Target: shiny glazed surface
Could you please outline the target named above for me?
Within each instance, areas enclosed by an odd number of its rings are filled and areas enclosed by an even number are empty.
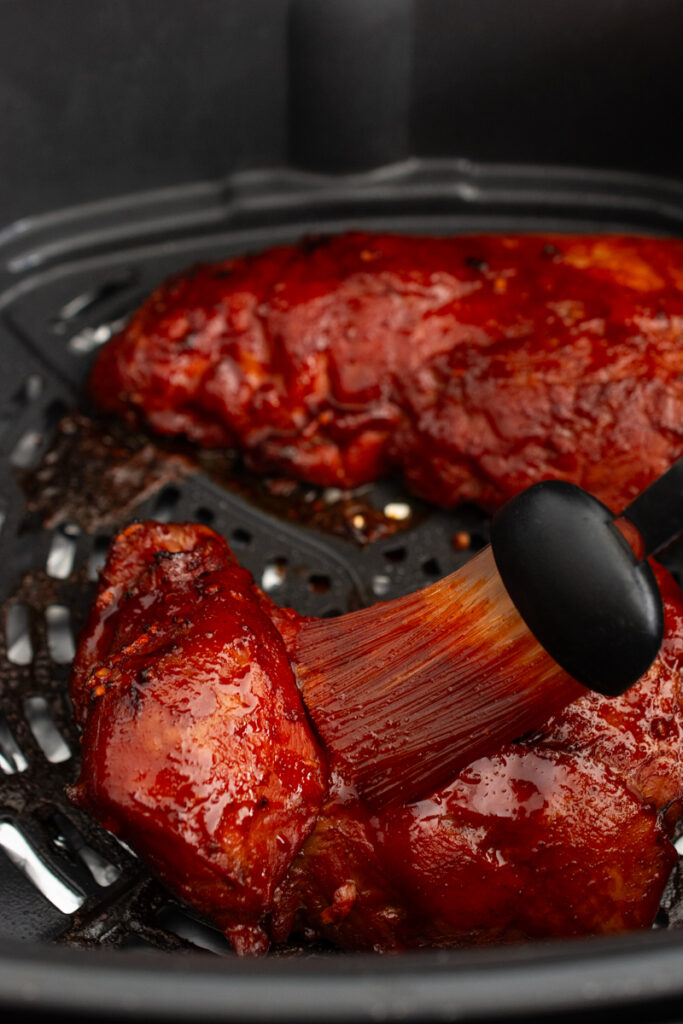
[[[658,568],[666,610],[666,636],[660,656],[645,677],[623,697],[611,700],[589,693],[549,720],[537,733],[479,759],[427,799],[377,814],[365,806],[334,764],[327,766],[305,717],[289,663],[302,619],[271,604],[237,565],[225,542],[205,526],[148,523],[131,526],[114,541],[89,621],[80,639],[71,690],[83,734],[83,769],[72,796],[143,855],[168,886],[221,926],[239,954],[256,953],[291,935],[325,938],[348,949],[392,950],[427,945],[445,946],[616,931],[651,925],[676,856],[670,838],[683,796],[680,658],[683,654],[683,605],[678,587]]]
[[[259,924],[271,906],[274,891],[315,822],[326,787],[326,769],[303,709],[281,637],[268,616],[269,602],[256,591],[247,572],[239,567],[222,539],[200,526],[132,525],[114,541],[91,614],[81,635],[73,670],[71,692],[78,720],[84,725],[82,774],[71,796],[147,859],[169,887],[207,913],[223,928],[237,951],[256,952],[266,950],[269,940]]]
[[[491,509],[537,480],[562,477],[582,486],[618,511],[683,453],[683,241],[605,236],[546,236],[415,238],[357,233],[318,239],[192,270],[161,285],[99,356],[90,384],[97,405],[166,435],[184,435],[203,446],[240,446],[254,468],[279,472],[324,485],[354,486],[395,470],[415,492],[443,506],[469,500]]]

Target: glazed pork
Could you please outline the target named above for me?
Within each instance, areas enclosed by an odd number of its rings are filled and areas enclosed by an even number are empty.
[[[184,436],[203,446],[236,446],[254,469],[281,473],[322,485],[352,487],[391,472],[399,473],[412,491],[444,507],[468,500],[490,510],[539,479],[560,478],[577,483],[619,511],[683,453],[683,241],[610,236],[543,236],[414,238],[357,233],[316,239],[192,270],[161,285],[100,354],[91,378],[91,392],[99,407],[165,435]]]
[[[260,953],[291,936],[326,939],[346,949],[398,950],[423,946],[452,946],[620,931],[651,925],[676,856],[670,838],[683,801],[682,712],[683,600],[666,571],[656,568],[666,611],[666,636],[660,655],[645,677],[621,698],[607,699],[590,692],[547,722],[537,734],[489,753],[425,800],[379,812],[369,809],[319,746],[298,694],[292,653],[301,617],[272,603],[237,564],[226,543],[206,526],[139,522],[114,540],[90,616],[79,641],[72,679],[72,698],[83,732],[82,771],[71,797],[140,853],[169,888],[221,927],[239,954]]]
[[[223,540],[199,525],[167,527],[159,524],[129,526],[114,542],[101,578],[98,595],[80,639],[73,669],[71,691],[77,720],[84,726],[82,774],[71,795],[109,829],[131,842],[171,888],[217,921],[239,953],[265,950],[269,942],[260,922],[271,910],[275,890],[316,821],[326,789],[327,768],[305,717],[282,638],[270,617],[271,603],[253,587],[249,574],[238,566]]]

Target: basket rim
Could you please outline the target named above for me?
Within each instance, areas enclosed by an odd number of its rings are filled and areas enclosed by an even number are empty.
[[[314,957],[249,959],[207,957],[200,954],[163,954],[151,951],[76,950],[56,947],[20,946],[0,940],[0,1007],[17,1011],[110,1014],[133,1019],[275,1021],[353,1021],[512,1019],[563,1011],[587,1013],[624,1008],[653,1008],[683,996],[683,932],[655,932],[538,943],[493,949],[420,951],[386,956],[330,953]]]

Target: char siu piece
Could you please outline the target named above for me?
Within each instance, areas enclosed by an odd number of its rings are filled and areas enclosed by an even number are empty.
[[[666,611],[666,636],[660,655],[645,677],[622,697],[610,700],[588,692],[538,731],[473,763],[428,799],[379,812],[369,809],[318,746],[300,700],[290,659],[301,618],[275,606],[238,566],[224,541],[205,526],[144,523],[127,528],[113,543],[92,612],[79,641],[71,692],[83,733],[83,763],[72,798],[133,847],[172,890],[223,929],[239,954],[258,953],[292,935],[323,938],[347,949],[397,950],[422,946],[452,946],[620,931],[651,925],[676,856],[670,840],[683,797],[682,713],[683,604],[679,590],[663,570],[658,570]]]
[[[490,510],[539,479],[560,478],[579,484],[615,509],[621,509],[683,453],[683,241],[610,236],[413,238],[358,233],[314,240],[191,270],[160,286],[99,356],[90,384],[98,406],[165,435],[182,435],[204,446],[237,446],[254,469],[278,472],[318,484],[351,487],[395,471],[415,493],[446,507],[468,500]]]
[[[305,716],[281,636],[269,616],[270,602],[254,588],[248,573],[239,567],[224,542],[204,526],[167,526],[155,524],[129,526],[114,542],[101,578],[98,595],[79,642],[70,687],[77,717],[83,728],[83,770],[72,797],[144,856],[169,887],[216,921],[239,953],[266,949],[269,941],[260,923],[272,906],[274,893],[315,822],[327,786],[324,761]]]

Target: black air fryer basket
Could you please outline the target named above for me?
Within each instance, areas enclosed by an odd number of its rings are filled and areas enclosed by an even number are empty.
[[[641,1020],[683,1020],[683,903],[675,871],[653,931],[636,935],[478,951],[436,951],[385,957],[285,948],[260,961],[238,961],[219,934],[170,897],[117,841],[69,805],[62,792],[77,772],[78,738],[66,696],[70,658],[111,535],[130,518],[199,519],[221,532],[271,597],[304,613],[328,615],[406,592],[454,569],[487,540],[487,520],[473,508],[447,512],[427,508],[388,480],[344,500],[302,487],[287,501],[266,501],[261,483],[237,475],[234,486],[205,462],[188,475],[144,438],[91,425],[82,387],[94,354],[156,283],[184,267],[316,233],[359,228],[440,234],[476,231],[620,231],[679,236],[683,231],[683,106],[678,67],[683,8],[672,0],[557,3],[429,0],[239,0],[107,0],[0,0],[0,104],[4,128],[0,159],[0,565],[0,1008],[17,1016],[236,1021],[487,1020],[598,1019],[608,1012]],[[396,502],[409,510],[408,526],[396,530],[384,510]],[[366,544],[357,518],[381,528]],[[668,564],[681,577],[683,557],[673,550]],[[453,548],[453,534],[468,535],[470,548]]]

